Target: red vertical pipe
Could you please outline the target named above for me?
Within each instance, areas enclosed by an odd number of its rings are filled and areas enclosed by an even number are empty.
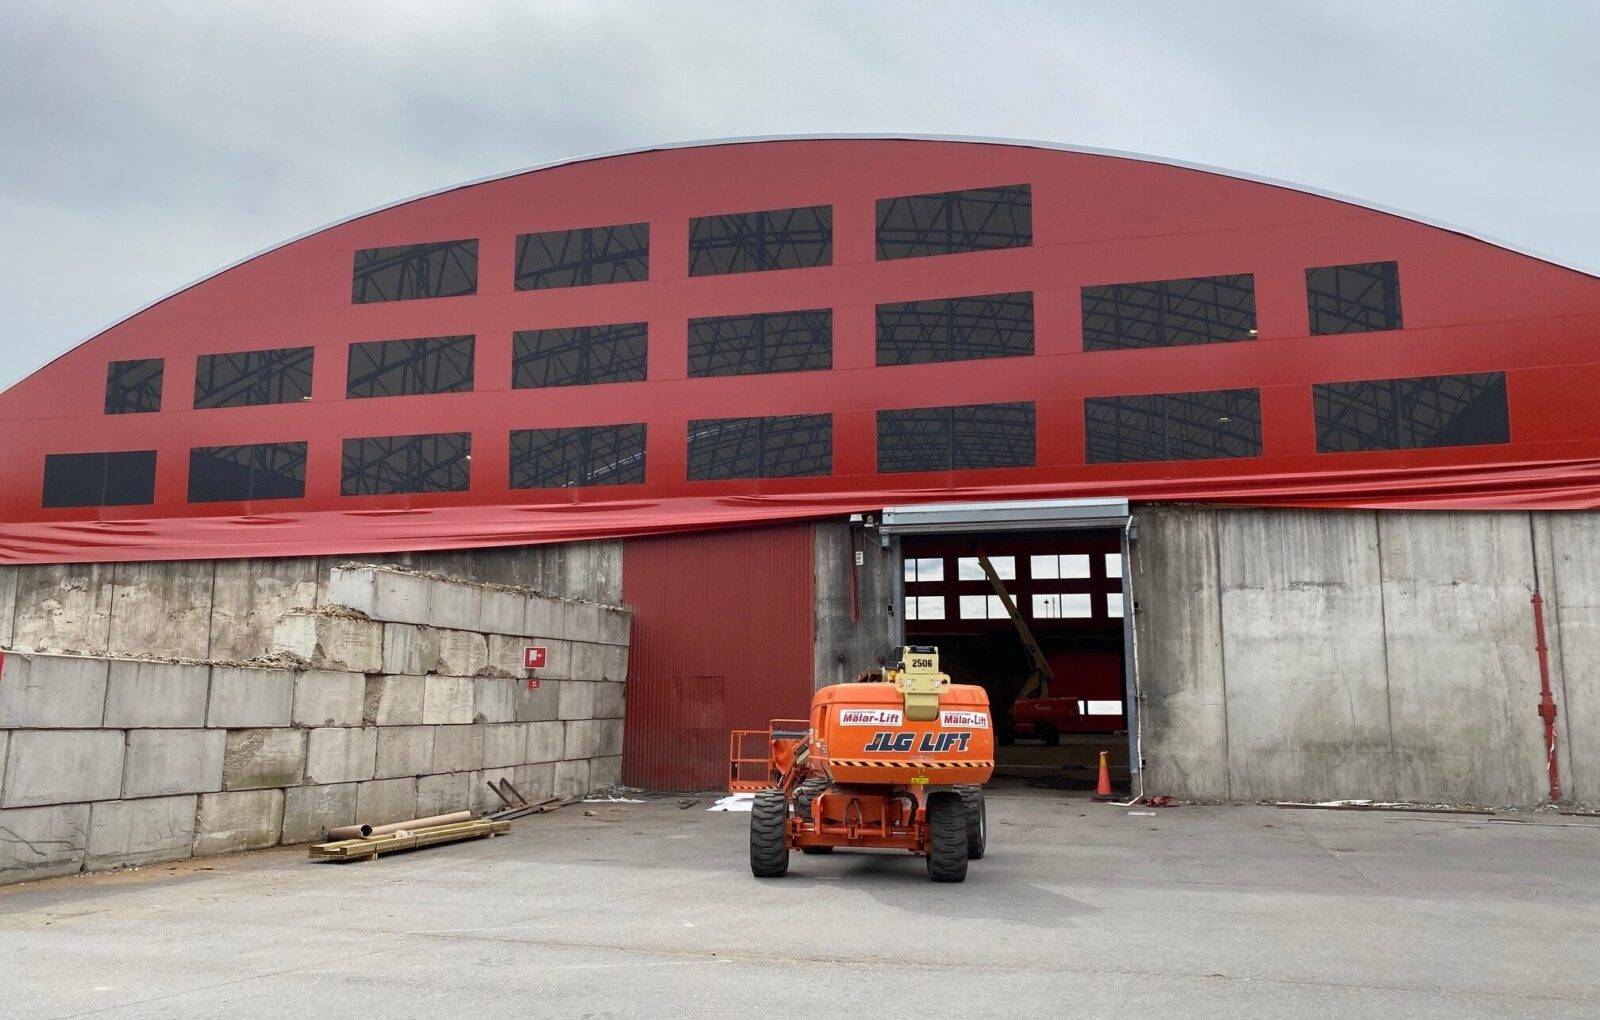
[[[1552,802],[1560,802],[1561,791],[1555,727],[1557,708],[1552,695],[1544,621],[1542,595],[1536,590],[1531,598],[1541,682],[1541,695],[1538,713],[1543,720],[1549,779],[1549,797]]]

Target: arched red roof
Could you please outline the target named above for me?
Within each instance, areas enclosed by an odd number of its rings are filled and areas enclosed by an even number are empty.
[[[1600,420],[1592,346],[1600,332],[1600,279],[1434,225],[1283,186],[1153,160],[1016,143],[844,138],[758,140],[650,150],[555,165],[451,189],[354,218],[260,254],[162,300],[84,343],[0,395],[0,562],[330,554],[531,543],[828,514],[925,501],[1100,495],[1272,505],[1495,508],[1591,507],[1600,501]],[[689,432],[709,420],[828,418],[826,465],[814,458],[801,477],[722,477],[691,461]],[[351,382],[352,345],[386,340],[470,337],[471,377],[442,391],[361,399]],[[641,469],[594,484],[524,488],[528,434],[637,424]],[[587,385],[534,385],[526,375],[527,333],[641,323],[634,374]],[[647,244],[648,255],[617,282],[565,287],[530,281],[528,235],[647,224],[621,244]],[[197,408],[197,374],[217,355],[311,349],[308,400]],[[461,434],[450,491],[367,494],[347,440]],[[470,293],[460,264],[442,269],[448,296],[359,301],[359,261],[409,246],[473,241]],[[297,445],[303,494],[251,489],[249,498],[194,501],[198,451]],[[772,355],[748,375],[707,372],[705,320],[739,319],[739,329],[798,330],[800,319],[748,320],[807,311],[811,362]],[[93,454],[153,453],[148,489],[97,498],[70,471],[93,472]],[[160,360],[159,410],[107,414],[108,378],[139,387],[149,371],[110,366]],[[962,451],[962,409],[1005,406],[1005,450]],[[910,428],[944,449],[894,461],[884,431]],[[725,273],[760,245],[792,245],[788,267]],[[1027,336],[971,333],[968,315],[1027,316]],[[967,346],[934,353],[895,346],[920,329],[921,344],[943,324]],[[951,228],[990,201],[1002,207],[1002,226]],[[951,300],[1021,296],[985,310]],[[709,236],[733,262],[701,262]],[[110,472],[147,470],[146,461],[112,460]],[[993,441],[980,411],[973,442]],[[228,454],[248,477],[251,455]]]

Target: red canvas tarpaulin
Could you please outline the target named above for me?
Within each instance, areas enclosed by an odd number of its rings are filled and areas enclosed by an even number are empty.
[[[1476,466],[1123,483],[1115,489],[1083,485],[1024,485],[920,490],[888,489],[817,494],[710,497],[525,506],[449,507],[347,512],[330,511],[240,516],[0,525],[0,562],[114,561],[353,554],[488,547],[661,534],[873,511],[885,506],[950,501],[1125,496],[1135,501],[1190,502],[1284,507],[1480,509],[1587,509],[1600,507],[1600,459],[1527,465],[1488,464]]]

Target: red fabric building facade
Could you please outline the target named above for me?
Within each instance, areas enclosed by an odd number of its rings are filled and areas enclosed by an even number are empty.
[[[0,395],[0,563],[327,554],[557,541],[810,517],[919,501],[1103,495],[1273,505],[1494,508],[1592,507],[1600,503],[1599,280],[1438,227],[1284,187],[1139,159],[1007,143],[842,139],[724,143],[596,158],[468,185],[357,217],[248,260],[136,313]]]

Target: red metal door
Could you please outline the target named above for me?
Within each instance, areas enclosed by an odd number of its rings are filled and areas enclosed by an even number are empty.
[[[624,556],[624,601],[634,610],[622,779],[629,785],[654,790],[705,790],[725,785],[729,730],[765,727],[771,718],[806,718],[813,689],[813,534],[809,524],[779,527],[685,534],[627,540]]]

